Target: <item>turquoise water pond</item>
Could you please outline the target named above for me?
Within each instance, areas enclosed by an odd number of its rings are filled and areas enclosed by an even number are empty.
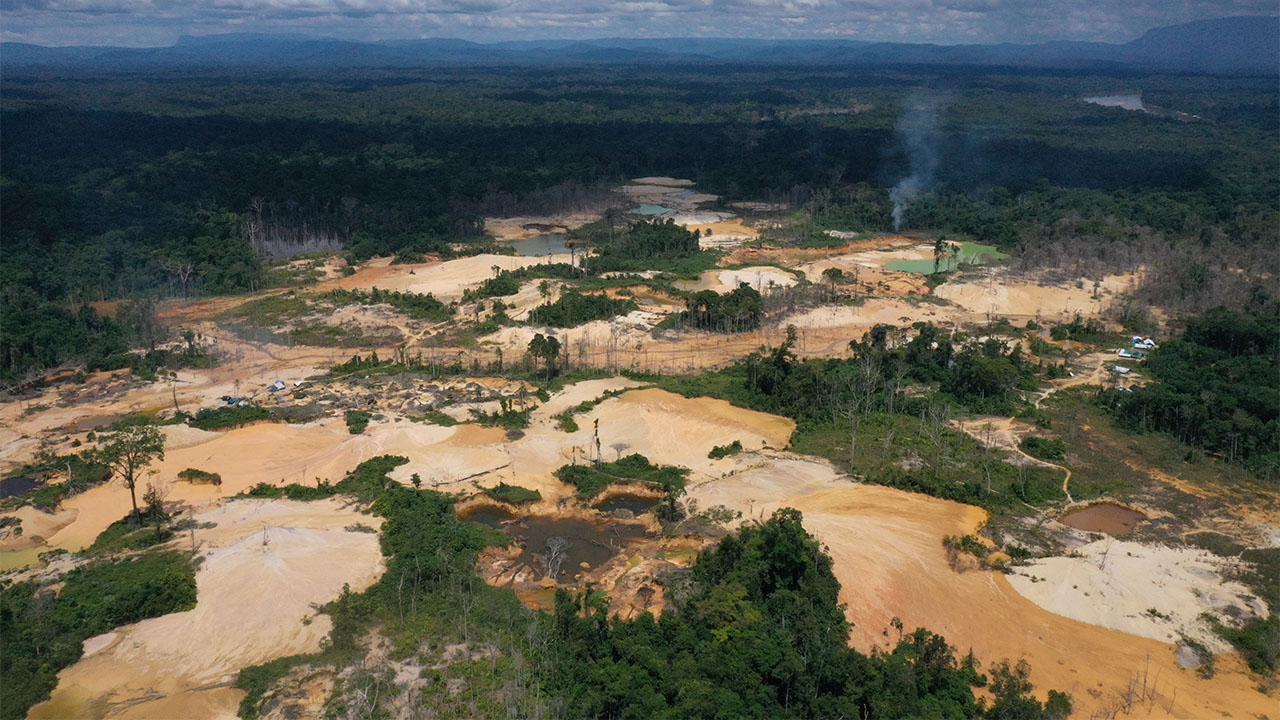
[[[635,214],[646,215],[659,215],[671,212],[671,208],[658,205],[648,204],[644,204],[630,211]]]
[[[570,252],[565,245],[565,234],[550,233],[535,236],[530,238],[512,241],[508,243],[519,256],[543,256]]]
[[[955,270],[957,266],[963,263],[979,265],[989,264],[994,261],[1008,258],[1010,256],[1000,252],[993,246],[974,243],[961,243],[953,247],[955,254],[944,259],[938,266],[938,271],[945,272]],[[935,272],[934,259],[922,259],[920,260],[890,260],[885,263],[886,269],[902,272],[913,272],[925,274],[931,274]]]

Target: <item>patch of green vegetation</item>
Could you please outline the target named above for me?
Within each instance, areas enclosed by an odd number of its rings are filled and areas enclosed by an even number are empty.
[[[353,494],[383,520],[381,545],[388,569],[380,580],[362,594],[345,589],[339,598],[322,609],[333,618],[333,628],[324,653],[282,659],[242,670],[236,684],[248,693],[238,712],[242,718],[255,718],[262,695],[292,668],[302,663],[339,666],[357,661],[363,653],[361,642],[374,626],[390,640],[394,657],[409,658],[430,648],[457,642],[508,646],[519,638],[529,614],[510,590],[489,586],[474,575],[476,555],[486,546],[507,542],[503,535],[487,527],[457,519],[451,499],[439,493],[406,488],[385,475],[408,459],[383,455],[364,462],[334,487],[334,491]],[[442,663],[440,673],[447,678],[456,672],[450,663]]]
[[[194,468],[186,468],[178,473],[178,479],[195,484],[203,484],[222,485],[222,480],[219,474],[206,471]]]
[[[370,291],[337,289],[331,291],[324,297],[337,305],[356,304],[368,305],[387,304],[409,318],[437,322],[448,321],[454,314],[453,308],[437,299],[432,294],[420,294],[408,292],[385,291],[375,287]]]
[[[238,405],[213,408],[202,408],[189,422],[190,426],[204,430],[212,430],[235,427],[257,421],[271,419],[271,414],[268,409],[255,405],[238,406]]]
[[[277,335],[282,342],[293,345],[358,348],[383,346],[398,343],[401,337],[393,331],[380,334],[366,334],[360,326],[354,324],[338,325],[321,322],[299,323],[286,332]]]
[[[985,559],[990,552],[991,548],[982,543],[976,536],[968,534],[960,537],[950,535],[944,536],[942,543],[949,553],[956,552],[963,552],[979,559]]]
[[[689,589],[672,599],[678,609],[657,620],[647,612],[631,620],[608,619],[608,602],[597,593],[556,591],[554,623],[560,634],[551,654],[557,664],[548,677],[548,690],[577,716],[694,717],[921,717],[1063,719],[1071,713],[1070,696],[1050,690],[1047,704],[1034,699],[1027,664],[995,663],[988,678],[980,674],[974,657],[957,658],[943,638],[921,628],[901,635],[895,648],[865,656],[848,646],[849,626],[838,600],[840,586],[832,572],[832,561],[803,527],[800,512],[783,508],[759,527],[748,525],[699,556],[689,576]],[[989,685],[992,704],[975,699],[972,687]]]
[[[1070,322],[1050,325],[1050,334],[1052,339],[1060,341],[1068,340],[1090,344],[1113,343],[1123,341],[1122,337],[1115,333],[1107,331],[1104,323],[1096,318],[1082,319],[1081,315],[1077,313]]]
[[[402,353],[395,358],[381,359],[375,351],[366,356],[354,354],[349,360],[331,367],[327,373],[331,376],[350,376],[365,377],[375,374],[388,374],[415,373],[434,378],[453,375],[459,375],[468,371],[460,362],[446,363],[438,362],[420,355],[412,356]]]
[[[438,425],[445,427],[450,427],[458,424],[458,421],[451,416],[439,410],[434,410],[423,413],[422,418],[423,421]]]
[[[566,291],[554,302],[538,306],[529,313],[529,320],[531,324],[562,328],[569,328],[597,320],[606,320],[635,310],[639,307],[631,299],[615,299],[602,294],[584,294],[574,291]]]
[[[259,483],[243,493],[244,497],[275,499],[306,500],[316,500],[331,497],[338,492],[333,485],[325,481],[320,481],[314,486],[310,486],[294,483],[278,486],[263,482]]]
[[[190,609],[196,605],[196,587],[192,562],[185,554],[169,551],[153,551],[127,558],[94,560],[65,574],[62,588],[58,593],[29,581],[9,584],[0,590],[0,654],[0,720],[17,720],[24,717],[31,706],[47,698],[57,681],[57,673],[81,658],[83,640],[132,622]]]
[[[743,451],[743,446],[739,440],[734,440],[732,443],[721,446],[715,446],[708,454],[709,459],[720,459],[738,454]]]
[[[28,505],[44,510],[51,510],[57,507],[62,500],[108,480],[112,471],[91,451],[86,450],[76,454],[61,455],[47,454],[35,462],[18,467],[10,476],[43,476],[55,472],[70,472],[70,476],[61,483],[50,483],[27,492],[0,500],[0,509],[14,509]]]
[[[465,304],[494,297],[502,297],[516,294],[524,282],[533,279],[573,279],[581,276],[583,271],[566,263],[548,263],[527,266],[520,268],[499,271],[494,277],[486,279],[479,287],[465,290],[462,299]]]
[[[1154,349],[1145,365],[1155,380],[1129,392],[1110,391],[1102,399],[1125,427],[1141,432],[1152,430],[1166,433],[1186,445],[1206,450],[1233,464],[1240,464],[1265,481],[1280,477],[1280,452],[1276,440],[1280,417],[1280,301],[1261,307],[1247,307],[1242,313],[1221,307],[1188,319],[1185,332]]]
[[[580,427],[575,419],[576,415],[588,412],[604,401],[620,395],[629,389],[608,390],[593,399],[582,402],[555,415],[557,428],[566,433],[576,432]]]
[[[114,522],[99,534],[92,545],[86,551],[90,554],[100,554],[133,550],[142,550],[167,541],[174,536],[166,527],[157,532],[151,509],[141,511],[137,514],[131,513],[124,518]],[[168,519],[166,514],[161,522]]]
[[[368,411],[358,410],[347,410],[344,415],[345,421],[350,434],[362,434],[367,427],[372,417],[372,413]]]
[[[504,482],[492,488],[484,489],[484,494],[496,500],[518,505],[540,501],[542,497],[540,491],[532,490],[518,486],[510,485]]]
[[[1036,506],[1049,504],[1063,500],[1061,471],[1045,467],[1015,466],[1003,461],[998,451],[986,447],[966,434],[901,414],[874,413],[866,416],[859,423],[852,461],[850,457],[850,428],[848,420],[838,419],[823,423],[807,422],[798,425],[790,448],[796,452],[827,458],[843,471],[871,482],[975,505],[991,510],[1016,508],[1021,501]]]
[[[521,410],[516,410],[510,406],[509,401],[503,397],[500,401],[500,409],[496,412],[485,412],[478,409],[472,409],[471,414],[473,421],[481,425],[489,427],[501,427],[509,431],[524,429],[529,426],[529,418],[532,408],[528,408]]]
[[[1022,439],[1019,444],[1019,448],[1028,455],[1044,461],[1063,461],[1066,456],[1066,447],[1064,441],[1059,438],[1046,438],[1032,435]]]
[[[612,482],[640,482],[655,485],[670,493],[682,491],[689,470],[685,468],[654,465],[644,455],[632,454],[613,462],[584,465],[565,465],[555,471],[556,478],[578,489],[578,495],[589,498],[594,496]]]
[[[746,283],[740,283],[738,287],[728,293],[720,294],[710,290],[698,291],[686,299],[687,309],[679,314],[679,322],[693,328],[723,333],[744,332],[758,328],[763,314],[763,298],[759,292]]]
[[[279,327],[299,319],[315,311],[315,304],[307,298],[292,291],[254,299],[240,304],[222,313],[218,318],[225,320],[241,320],[258,327]]]

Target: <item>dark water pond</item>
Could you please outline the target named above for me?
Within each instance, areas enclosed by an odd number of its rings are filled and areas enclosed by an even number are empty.
[[[549,233],[529,238],[512,241],[508,243],[515,251],[518,256],[543,256],[557,254],[568,253],[569,251],[565,244],[565,234]]]
[[[642,525],[616,522],[598,522],[575,518],[555,518],[547,516],[532,516],[504,525],[502,529],[513,537],[523,549],[516,562],[531,567],[540,575],[550,574],[558,578],[571,577],[582,569],[582,563],[593,569],[603,564],[630,545],[646,536],[646,531]]]
[[[659,502],[658,498],[645,497],[632,494],[620,494],[612,496],[594,507],[606,514],[610,514],[618,510],[627,510],[637,515],[649,511]]]
[[[459,515],[460,519],[483,524],[500,530],[503,524],[515,519],[515,515],[506,509],[493,506],[483,506]]]
[[[0,480],[0,499],[22,494],[41,487],[42,483],[29,476],[15,476],[1,479]]]
[[[1142,513],[1113,503],[1098,503],[1068,513],[1060,517],[1058,521],[1071,527],[1089,532],[1103,533],[1113,536],[1122,536],[1132,533],[1139,523],[1147,519]]]

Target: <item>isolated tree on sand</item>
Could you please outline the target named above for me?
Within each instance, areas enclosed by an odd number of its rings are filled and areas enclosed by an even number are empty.
[[[135,426],[102,436],[96,455],[99,461],[110,468],[113,474],[121,479],[124,484],[130,491],[134,517],[140,516],[136,495],[136,487],[147,466],[155,460],[164,460],[164,437],[155,426]]]
[[[538,333],[533,337],[528,346],[528,353],[535,361],[540,359],[544,362],[548,380],[550,378],[561,350],[561,345],[558,339]]]
[[[945,235],[940,235],[935,239],[933,251],[934,251],[934,274],[939,273],[942,260],[949,255],[949,246]]]

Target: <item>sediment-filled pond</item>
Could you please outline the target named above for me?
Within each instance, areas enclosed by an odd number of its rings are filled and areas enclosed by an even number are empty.
[[[1147,519],[1141,512],[1112,503],[1097,503],[1070,512],[1060,517],[1059,522],[1083,531],[1102,533],[1117,537],[1127,535],[1133,532],[1139,523]]]

